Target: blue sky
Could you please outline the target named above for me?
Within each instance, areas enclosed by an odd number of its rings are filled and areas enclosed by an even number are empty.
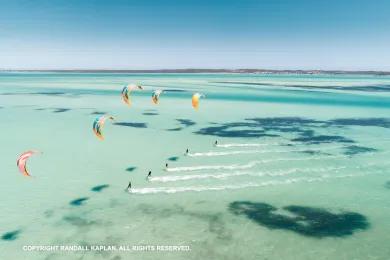
[[[369,1],[365,0],[297,0],[293,1],[281,0],[125,0],[39,0],[32,1],[11,0],[0,0],[0,68],[49,69],[147,69],[174,68],[259,68],[282,69],[339,69],[362,70],[390,70],[390,1],[386,0]]]

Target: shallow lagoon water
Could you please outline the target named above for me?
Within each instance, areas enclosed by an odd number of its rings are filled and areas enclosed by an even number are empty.
[[[390,77],[355,75],[309,75],[193,74],[85,74],[51,73],[1,73],[0,77],[1,155],[2,174],[0,234],[2,234],[0,258],[57,259],[125,259],[129,258],[158,259],[387,259],[390,254],[387,242],[390,230],[388,197],[390,136],[390,98]],[[28,252],[21,250],[24,245],[189,245],[191,252],[137,252],[105,251],[83,252]],[[18,155],[29,148],[44,152],[31,158],[28,167],[34,178],[25,178],[18,173],[15,163]],[[101,142],[92,134],[92,123],[96,116],[106,113],[117,119],[104,127],[105,140]],[[147,90],[133,94],[131,109],[122,103],[120,93],[122,86],[131,82],[143,84]],[[195,90],[207,94],[198,111],[192,110],[190,96]],[[150,100],[151,89],[166,88],[157,107]],[[132,181],[132,194],[125,191],[128,181]],[[147,182],[146,175],[152,169],[152,178]],[[169,171],[164,171],[165,163],[169,163]],[[189,147],[189,155],[183,155]]]

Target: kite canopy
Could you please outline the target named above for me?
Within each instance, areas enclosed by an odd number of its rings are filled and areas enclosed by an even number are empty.
[[[130,84],[123,87],[121,94],[123,102],[126,103],[129,107],[131,104],[130,99],[130,95],[131,91],[139,89],[139,90],[143,90],[143,87],[139,85],[134,84]]]
[[[192,100],[192,106],[196,109],[198,109],[199,105],[199,102],[200,98],[204,98],[206,96],[203,94],[199,93],[195,93],[194,95],[193,93]]]
[[[18,167],[20,172],[25,176],[31,177],[31,176],[28,171],[26,167],[26,165],[28,158],[32,156],[32,155],[40,152],[36,151],[30,150],[31,151],[27,151],[21,154],[17,160],[17,167]]]
[[[158,104],[159,98],[160,96],[163,92],[163,90],[157,89],[159,90],[155,90],[152,95],[152,101],[154,104]]]
[[[113,116],[103,115],[96,118],[93,123],[93,131],[98,138],[98,139],[103,140],[104,140],[104,136],[103,135],[102,130],[104,126],[105,122],[107,119],[114,120]]]

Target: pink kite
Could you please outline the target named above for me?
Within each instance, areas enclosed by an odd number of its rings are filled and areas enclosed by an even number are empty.
[[[36,153],[40,153],[38,151],[34,151],[30,150],[32,151],[27,151],[20,155],[17,161],[17,165],[19,169],[20,172],[25,176],[31,177],[31,176],[27,170],[26,166],[27,160],[29,157]]]

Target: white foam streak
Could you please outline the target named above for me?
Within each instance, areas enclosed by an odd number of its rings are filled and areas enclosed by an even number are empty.
[[[264,176],[282,176],[297,172],[324,172],[335,171],[346,168],[346,166],[341,166],[339,167],[313,168],[308,168],[304,169],[300,168],[295,168],[283,171],[269,172],[271,171],[251,172],[247,172],[237,171],[239,172],[226,173],[212,174],[208,173],[200,174],[188,175],[164,176],[150,177],[149,180],[153,182],[168,182],[183,181],[197,179],[222,179],[239,176],[245,176],[243,175],[259,177]]]
[[[255,165],[259,163],[258,161],[254,161],[246,164],[242,164],[222,165],[209,165],[191,166],[175,167],[171,168],[167,168],[166,171],[171,172],[181,172],[192,171],[211,170],[229,170],[242,169],[246,169],[254,167]]]
[[[132,190],[127,191],[132,194],[155,194],[162,193],[171,194],[185,192],[194,192],[213,191],[234,190],[238,189],[259,187],[290,184],[301,182],[309,182],[307,183],[315,182],[319,182],[323,181],[327,179],[342,178],[346,178],[362,176],[366,174],[355,174],[335,175],[331,175],[325,174],[318,177],[310,177],[294,178],[283,180],[273,180],[256,183],[246,183],[238,185],[231,185],[209,186],[200,186],[178,187],[155,187],[131,189]]]
[[[295,142],[287,142],[279,141],[281,142],[265,143],[234,143],[218,144],[214,146],[220,148],[242,147],[253,147],[274,146],[285,146],[292,145],[295,147],[306,147],[308,151],[309,150],[315,150],[332,149],[343,148],[346,146],[339,146],[332,148],[324,147],[325,144],[325,146],[329,144],[330,143],[326,143],[316,144],[319,146],[315,148],[312,148],[313,144],[309,145]],[[364,143],[365,144],[380,144],[384,142],[390,142],[390,139],[388,139],[381,137],[383,138],[369,139],[356,139],[356,142],[360,144]]]
[[[341,155],[335,155],[333,156],[323,156],[313,157],[295,158],[285,158],[269,159],[265,159],[260,161],[261,163],[265,163],[281,161],[298,161],[315,160],[323,160],[330,159],[345,158],[349,156]]]
[[[288,158],[266,159],[254,161],[251,161],[245,164],[220,165],[207,165],[191,166],[173,167],[165,169],[165,171],[170,172],[187,172],[191,171],[214,170],[230,170],[249,169],[254,167],[259,164],[282,161],[294,161],[317,160],[322,160],[338,158],[344,158],[348,156],[342,155],[335,155],[333,156],[323,156],[315,157],[293,158]]]
[[[246,175],[251,174],[248,172],[233,172],[235,173],[230,173],[210,174],[188,175],[168,176],[163,176],[153,177],[149,178],[150,181],[161,182],[166,182],[183,181],[195,179],[207,179],[211,178],[216,179],[223,179],[229,177],[235,176]]]
[[[272,145],[278,145],[278,143],[269,143],[271,144],[263,143],[229,143],[225,144],[217,144],[216,147],[222,148],[239,147],[258,147]]]
[[[333,147],[319,148],[315,148],[295,149],[273,150],[237,150],[235,151],[217,152],[212,151],[204,152],[188,153],[187,156],[194,157],[199,157],[206,156],[204,157],[218,156],[235,155],[240,154],[267,153],[285,153],[296,152],[315,151],[319,151],[337,149],[343,148],[343,146],[335,146]]]
[[[210,152],[202,152],[188,153],[187,156],[192,157],[198,157],[207,156],[205,157],[218,156],[234,155],[241,154],[249,154],[262,152],[262,150],[243,150],[239,151],[239,150],[237,151],[218,152],[208,151]]]

